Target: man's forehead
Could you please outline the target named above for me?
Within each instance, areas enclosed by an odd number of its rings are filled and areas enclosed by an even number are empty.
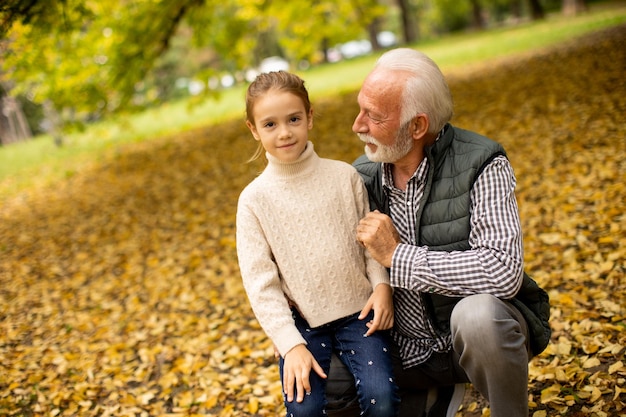
[[[361,103],[369,102],[371,105],[374,102],[399,102],[401,97],[402,87],[404,83],[405,76],[402,71],[378,70],[373,70],[366,78],[358,95],[357,100]]]
[[[365,91],[370,93],[387,94],[396,94],[400,93],[407,77],[409,74],[405,71],[382,69],[375,69],[367,76],[362,86],[361,91]]]

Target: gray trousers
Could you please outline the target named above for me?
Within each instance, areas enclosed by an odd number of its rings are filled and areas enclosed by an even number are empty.
[[[438,387],[449,386],[459,383],[470,382],[489,402],[492,417],[528,417],[528,362],[531,356],[528,340],[528,328],[520,312],[509,303],[490,295],[482,294],[464,298],[455,306],[451,318],[451,327],[453,350],[447,353],[434,353],[426,363],[405,369],[401,367],[398,351],[394,352],[395,376],[402,400],[399,417],[421,417],[424,413],[429,392]],[[347,417],[358,416],[358,410],[351,401],[353,393],[353,378],[338,359],[332,362],[327,388],[327,396],[329,401],[328,414],[335,417]]]

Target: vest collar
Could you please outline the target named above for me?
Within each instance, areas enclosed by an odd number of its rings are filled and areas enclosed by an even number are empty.
[[[454,129],[448,122],[444,127],[439,135],[437,140],[433,144],[429,146],[425,149],[427,157],[434,162],[438,159],[451,144],[455,134]]]

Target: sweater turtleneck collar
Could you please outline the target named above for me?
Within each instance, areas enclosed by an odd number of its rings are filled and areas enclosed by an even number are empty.
[[[320,157],[315,153],[313,143],[309,140],[305,149],[299,157],[294,162],[284,162],[266,152],[266,156],[268,163],[266,170],[270,174],[282,177],[291,177],[307,173],[313,169]]]

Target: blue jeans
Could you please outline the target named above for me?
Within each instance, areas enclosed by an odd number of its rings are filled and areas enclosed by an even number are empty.
[[[366,322],[373,318],[373,311],[366,319],[358,320],[358,313],[312,329],[295,309],[293,315],[296,326],[307,342],[307,347],[327,375],[329,371],[332,353],[336,351],[339,357],[354,377],[362,416],[383,417],[396,416],[399,404],[398,390],[393,377],[393,365],[386,332],[377,332],[367,337],[363,337],[367,331]],[[312,371],[310,377],[311,391],[310,395],[306,395],[303,402],[299,403],[294,400],[290,402],[284,399],[288,417],[314,417],[326,415],[326,397],[325,393],[326,381]],[[281,357],[279,364],[282,382],[284,361]]]

